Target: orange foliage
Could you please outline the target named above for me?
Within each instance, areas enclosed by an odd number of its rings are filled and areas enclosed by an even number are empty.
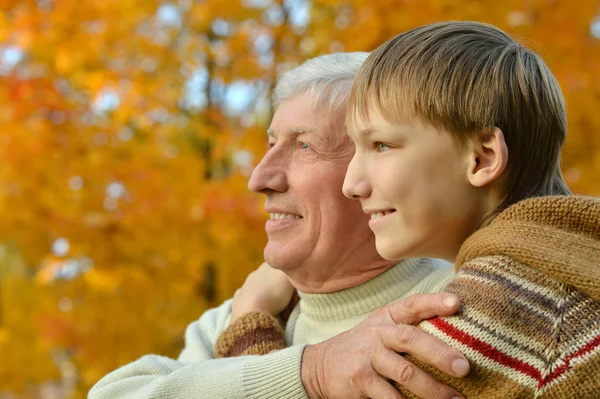
[[[248,192],[245,182],[253,164],[264,152],[269,95],[279,71],[322,52],[373,49],[395,33],[426,23],[451,19],[475,19],[494,23],[523,39],[545,56],[563,86],[569,109],[570,135],[563,158],[567,180],[576,192],[600,195],[600,71],[600,42],[590,34],[590,24],[598,11],[596,1],[580,1],[575,8],[566,2],[417,0],[315,0],[311,5],[302,1],[181,1],[170,3],[146,1],[0,0],[0,264],[0,396],[9,391],[23,397],[39,397],[40,385],[56,382],[66,397],[81,398],[103,374],[148,352],[175,356],[181,348],[185,325],[230,295],[261,261],[264,242],[262,199]],[[308,23],[303,23],[303,5],[310,6]],[[250,92],[228,90],[241,82]]]

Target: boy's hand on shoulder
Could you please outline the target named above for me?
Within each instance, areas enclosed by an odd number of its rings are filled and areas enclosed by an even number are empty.
[[[276,317],[287,308],[294,295],[295,291],[286,274],[273,268],[264,262],[257,270],[249,274],[241,288],[236,291],[233,298],[232,311],[232,321],[248,313],[255,311],[264,311]]]

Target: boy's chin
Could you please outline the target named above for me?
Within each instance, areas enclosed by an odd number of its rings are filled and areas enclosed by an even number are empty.
[[[389,241],[385,240],[385,242],[379,242],[383,240],[376,239],[376,247],[377,251],[382,258],[386,260],[393,261],[397,261],[411,257],[403,253],[406,251],[402,251],[399,245],[394,245],[394,243]]]

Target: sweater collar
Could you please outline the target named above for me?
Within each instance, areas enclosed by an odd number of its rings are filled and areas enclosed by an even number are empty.
[[[419,281],[431,272],[434,267],[433,260],[417,258],[401,261],[373,279],[354,287],[327,294],[317,294],[299,293],[301,300],[299,304],[302,313],[318,321],[330,321],[341,320],[371,313],[376,309],[392,302],[406,293]]]

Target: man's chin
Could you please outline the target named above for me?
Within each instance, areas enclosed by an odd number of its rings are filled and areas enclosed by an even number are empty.
[[[264,260],[272,267],[287,273],[302,265],[302,256],[297,252],[297,247],[289,243],[283,245],[277,241],[269,240],[264,250]]]

